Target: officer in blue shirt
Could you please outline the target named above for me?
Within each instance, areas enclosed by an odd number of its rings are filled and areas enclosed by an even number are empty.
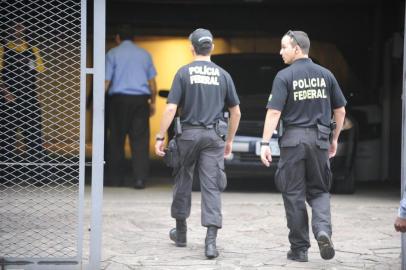
[[[149,172],[149,117],[155,113],[156,88],[156,80],[155,82],[156,71],[149,53],[145,50],[139,47],[132,41],[133,37],[127,30],[116,34],[116,42],[118,46],[112,49],[107,53],[106,60],[106,75],[105,88],[108,94],[108,121],[109,125],[108,154],[108,180],[113,181],[117,184],[122,183],[124,179],[123,171],[124,157],[124,146],[126,135],[129,135],[131,150],[131,154],[132,176],[135,181],[133,186],[138,189],[145,188],[145,181]]]
[[[403,197],[403,198],[400,203],[400,206],[398,212],[398,216],[395,221],[394,226],[396,231],[401,232],[406,232],[406,192],[405,190]]]

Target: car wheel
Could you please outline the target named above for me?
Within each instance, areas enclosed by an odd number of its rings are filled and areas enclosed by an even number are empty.
[[[354,170],[351,170],[348,174],[341,176],[338,177],[333,179],[333,185],[332,192],[338,194],[353,194],[355,191],[355,187]]]

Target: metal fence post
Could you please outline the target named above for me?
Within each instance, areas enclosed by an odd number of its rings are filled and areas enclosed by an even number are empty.
[[[405,83],[406,75],[406,58],[405,54],[406,50],[406,40],[404,37],[403,62],[403,76],[402,107],[402,141],[401,146],[402,144],[401,157],[401,196],[405,197],[404,196],[406,176],[406,168],[405,164],[406,160],[405,161],[406,155],[406,145],[405,138],[406,134],[405,130],[406,126],[406,92],[405,87],[406,87]],[[402,241],[402,270],[406,270],[406,237],[403,232],[401,237]],[[404,23],[404,30],[406,34],[406,6],[405,4]]]
[[[94,270],[101,269],[102,222],[103,179],[104,147],[104,89],[105,67],[105,23],[106,19],[105,4],[105,0],[94,0],[94,37],[93,41],[94,45],[93,60],[94,58],[93,95],[94,99],[93,106],[93,132],[92,141],[93,145],[92,150],[92,175],[91,198],[92,203],[91,222],[90,249],[90,254],[89,269]]]

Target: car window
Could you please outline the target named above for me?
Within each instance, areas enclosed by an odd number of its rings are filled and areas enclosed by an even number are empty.
[[[285,66],[280,56],[276,54],[224,54],[220,55],[213,55],[211,60],[229,72],[234,82],[240,96],[253,95],[260,95],[269,94],[271,90],[273,80],[275,77],[278,71],[285,67]]]

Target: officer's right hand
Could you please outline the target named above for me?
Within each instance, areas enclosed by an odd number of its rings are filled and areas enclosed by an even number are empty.
[[[224,157],[227,158],[232,152],[232,142],[226,141],[225,146],[224,153]]]
[[[395,230],[398,232],[406,232],[406,219],[403,219],[399,217],[397,217],[394,224]]]
[[[157,140],[155,144],[155,151],[156,155],[161,156],[161,157],[165,156],[164,147],[164,141],[160,140]]]
[[[272,162],[272,158],[271,151],[269,146],[261,146],[261,160],[264,165],[268,167],[269,167],[271,162]]]

